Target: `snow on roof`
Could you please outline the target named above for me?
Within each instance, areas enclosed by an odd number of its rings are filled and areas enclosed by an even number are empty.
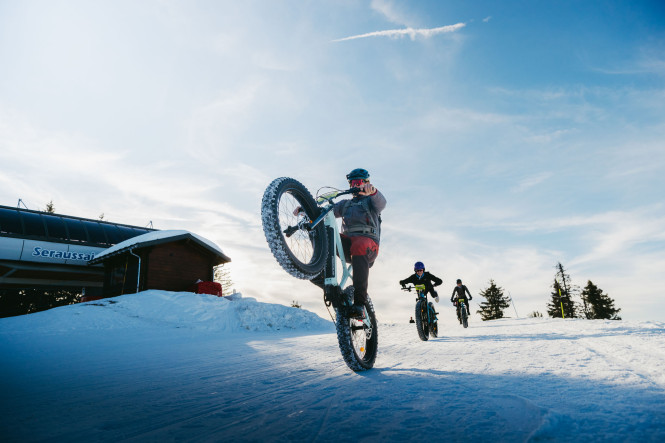
[[[88,264],[95,264],[100,263],[107,258],[138,247],[146,247],[189,238],[195,241],[199,244],[220,257],[226,262],[232,261],[215,243],[205,238],[191,232],[184,230],[159,230],[140,235],[126,240],[102,251],[95,256]]]

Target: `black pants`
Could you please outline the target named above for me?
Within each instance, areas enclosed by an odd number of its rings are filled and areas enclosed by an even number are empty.
[[[343,260],[345,263],[351,262],[353,269],[354,304],[365,304],[367,297],[369,270],[372,266],[377,256],[378,251],[371,248],[365,248],[367,249],[353,252],[361,252],[351,256],[352,242],[350,237],[341,234],[342,245],[345,256]],[[324,277],[322,273],[310,281],[323,289],[324,287]]]

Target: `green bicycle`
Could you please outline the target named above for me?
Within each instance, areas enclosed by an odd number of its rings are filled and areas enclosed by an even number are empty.
[[[376,317],[372,302],[368,295],[361,317],[351,315],[354,290],[352,284],[341,290],[352,276],[352,266],[342,259],[342,273],[338,276],[338,257],[345,257],[338,226],[333,212],[334,200],[342,196],[359,192],[358,187],[343,191],[336,190],[319,196],[315,200],[305,186],[293,178],[283,177],[274,180],[265,190],[262,201],[262,222],[265,236],[272,253],[283,269],[296,278],[308,280],[323,278],[324,302],[328,308],[332,306],[336,315],[334,321],[340,350],[346,364],[354,371],[364,371],[373,367],[378,350],[378,334]]]
[[[417,284],[419,285],[405,287],[401,289],[409,292],[413,289],[417,292],[415,311],[415,321],[418,334],[421,340],[426,341],[428,340],[430,335],[434,338],[438,338],[438,323],[433,303],[428,301],[425,289],[425,285]]]

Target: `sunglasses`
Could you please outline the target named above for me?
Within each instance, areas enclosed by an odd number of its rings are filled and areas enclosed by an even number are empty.
[[[370,180],[362,179],[352,179],[354,180],[349,180],[349,183],[351,187],[357,187],[361,186],[365,183],[368,183],[369,181]]]

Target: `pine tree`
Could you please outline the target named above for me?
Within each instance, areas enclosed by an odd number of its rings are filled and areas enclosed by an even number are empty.
[[[50,213],[55,213],[55,208],[52,200],[48,203],[47,204],[45,210],[45,212]]]
[[[570,296],[570,289],[566,289],[566,286],[561,285],[556,277],[552,286],[553,290],[551,294],[551,300],[547,307],[548,316],[555,318],[562,318],[562,311],[565,318],[577,318],[576,314],[577,308],[575,303]]]
[[[504,317],[503,310],[510,307],[510,298],[504,295],[502,287],[497,287],[494,281],[490,279],[490,286],[485,290],[480,292],[480,295],[486,299],[487,301],[480,303],[481,310],[475,311],[480,314],[483,321],[499,319]]]
[[[223,264],[215,267],[213,280],[220,283],[222,287],[222,294],[225,295],[231,294],[233,292],[233,283],[230,274],[230,270]]]
[[[614,308],[614,300],[611,298],[589,280],[581,295],[582,299],[589,308],[589,316],[586,318],[595,319],[600,319],[621,320],[621,318],[617,315],[621,309]]]
[[[551,294],[551,301],[547,306],[548,316],[555,318],[561,318],[562,314],[566,318],[575,318],[579,317],[578,313],[579,309],[573,298],[573,294],[577,292],[579,288],[571,285],[570,275],[567,274],[562,264],[559,261],[555,267],[557,270],[553,286],[553,291]]]

